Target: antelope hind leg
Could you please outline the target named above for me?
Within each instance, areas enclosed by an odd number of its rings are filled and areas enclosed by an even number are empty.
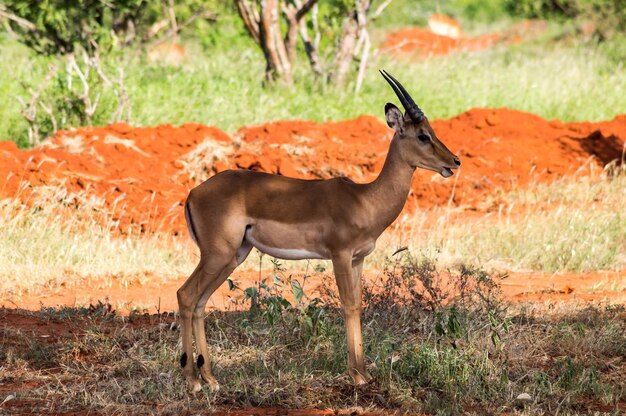
[[[182,287],[177,292],[181,325],[182,353],[180,360],[180,364],[182,368],[183,375],[187,383],[190,392],[194,393],[201,390],[201,386],[197,378],[194,373],[193,362],[193,328],[192,323],[194,302],[193,304],[193,291],[192,287],[199,285],[203,275],[204,262],[201,260],[197,267]]]
[[[208,349],[204,324],[204,313],[207,301],[210,297],[223,283],[230,275],[236,267],[244,261],[252,249],[252,245],[245,243],[237,250],[236,255],[220,274],[207,288],[199,299],[195,307],[193,318],[193,329],[198,357],[196,363],[202,379],[209,384],[213,391],[219,391],[219,384],[212,371],[212,361]]]
[[[196,346],[197,358],[196,362],[201,378],[208,383],[213,391],[219,390],[219,384],[212,372],[212,361],[209,354],[204,324],[204,310],[209,297],[225,280],[236,266],[234,259],[219,275],[215,280],[211,282],[198,301],[195,307],[193,315],[193,329]]]
[[[194,371],[194,364],[192,342],[194,331],[194,317],[196,308],[200,299],[212,286],[218,287],[217,281],[229,264],[235,253],[234,251],[226,256],[215,252],[209,256],[201,255],[200,263],[189,278],[177,292],[181,322],[181,331],[183,351],[181,358],[181,366],[183,370],[183,374],[188,383],[189,391],[193,393],[201,390],[201,385]],[[206,355],[206,341],[202,320],[200,324],[202,328],[200,332],[202,336],[200,342],[198,338],[198,331],[195,330],[196,340],[199,349],[203,345],[205,350],[200,353]],[[201,363],[206,359],[198,357],[197,365]]]

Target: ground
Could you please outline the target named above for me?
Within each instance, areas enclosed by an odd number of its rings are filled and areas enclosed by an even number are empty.
[[[0,226],[3,230],[0,276],[0,414],[195,414],[208,412],[251,415],[434,413],[453,414],[623,414],[626,410],[626,222],[622,213],[626,200],[626,173],[623,166],[626,141],[626,114],[597,122],[563,122],[508,108],[472,108],[448,119],[431,120],[436,134],[462,161],[461,169],[448,181],[433,172],[417,171],[404,211],[379,242],[377,249],[367,261],[363,278],[365,353],[374,381],[365,387],[353,387],[346,372],[342,318],[329,262],[282,262],[254,253],[208,301],[206,329],[222,391],[187,395],[180,375],[176,293],[195,265],[197,250],[187,237],[182,206],[190,188],[226,169],[249,169],[308,179],[346,176],[359,183],[374,179],[382,167],[392,132],[379,118],[368,115],[336,122],[278,121],[236,127],[233,133],[198,123],[136,127],[123,123],[58,131],[40,145],[24,151],[11,141],[0,141]],[[389,33],[379,51],[400,62],[412,62],[443,54],[516,44],[546,30],[546,22],[525,22],[506,31],[459,39],[442,37],[415,27]],[[534,80],[531,93],[543,88]],[[569,106],[558,100],[558,112]]]

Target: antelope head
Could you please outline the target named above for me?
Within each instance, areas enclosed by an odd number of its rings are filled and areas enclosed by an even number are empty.
[[[381,69],[381,73],[394,90],[405,110],[404,114],[393,103],[386,103],[385,112],[387,124],[395,131],[394,139],[398,139],[401,157],[413,168],[418,167],[437,172],[446,178],[453,175],[452,169],[457,169],[460,165],[460,160],[439,139],[424,114],[401,84],[385,71]]]

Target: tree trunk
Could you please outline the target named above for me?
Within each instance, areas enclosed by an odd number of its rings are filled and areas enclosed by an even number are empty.
[[[319,42],[321,38],[317,21],[317,13],[318,9],[317,4],[312,8],[311,15],[311,20],[313,25],[314,35],[313,41],[310,39],[305,21],[301,21],[299,24],[299,30],[311,68],[316,76],[320,76],[323,72],[319,59]]]
[[[295,62],[296,44],[298,34],[298,30],[299,26],[298,21],[296,17],[296,9],[291,5],[287,5],[283,7],[283,13],[287,21],[287,32],[284,40],[284,44],[286,49],[287,56],[290,62]]]
[[[277,62],[277,74],[272,77],[271,79],[281,78],[289,85],[293,84],[292,73],[292,66],[280,31],[279,12],[279,0],[266,0],[266,6],[269,10],[271,36],[271,40],[267,45],[275,51]]]
[[[331,78],[334,83],[341,87],[345,85],[346,77],[353,59],[353,53],[355,48],[357,36],[357,26],[356,19],[351,16],[351,17],[345,19],[343,23],[341,39],[340,39],[335,67],[335,72]]]
[[[367,15],[370,5],[370,0],[355,0],[353,9],[348,17],[343,21],[342,34],[339,43],[337,58],[335,62],[335,72],[331,78],[334,83],[341,87],[345,86],[347,76],[354,58],[357,45],[357,39],[362,37],[362,32],[367,30]]]
[[[263,0],[259,1],[241,0],[235,0],[240,15],[249,34],[262,49],[266,61],[265,80],[272,82],[278,79],[282,79],[289,85],[293,84],[292,71],[292,64],[295,53],[295,39],[297,35],[297,21],[298,13],[294,10],[292,14],[296,24],[289,22],[289,28],[295,25],[296,36],[288,34],[284,41],[281,35],[280,26],[280,0]],[[294,52],[289,51],[291,47]],[[289,44],[286,43],[289,38]]]

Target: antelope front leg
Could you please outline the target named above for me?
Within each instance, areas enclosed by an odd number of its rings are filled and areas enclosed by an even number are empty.
[[[352,252],[344,253],[332,257],[333,267],[339,291],[345,322],[348,351],[348,372],[355,384],[360,385],[365,384],[371,380],[371,376],[367,373],[364,360],[361,329],[361,274],[363,263],[363,258],[352,261]]]

